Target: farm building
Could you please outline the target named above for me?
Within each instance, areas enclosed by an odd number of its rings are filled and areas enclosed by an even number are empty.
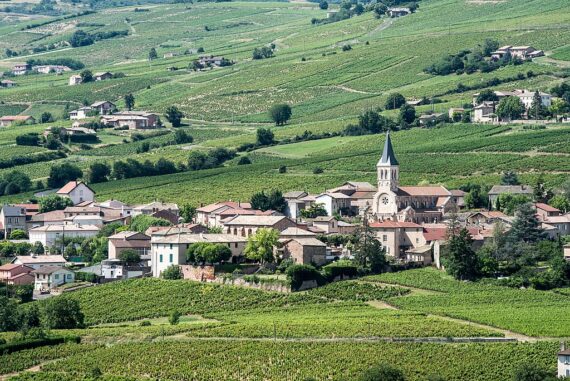
[[[502,58],[507,55],[525,60],[534,58],[544,56],[544,52],[541,50],[537,50],[531,46],[512,46],[508,45],[500,48],[498,50],[491,53],[491,58],[494,60],[498,60]]]
[[[23,75],[28,73],[31,69],[31,65],[27,64],[17,64],[12,67],[12,73],[15,75]]]
[[[35,123],[35,119],[31,116],[23,115],[19,115],[15,116],[4,116],[0,117],[0,127],[8,127],[14,124],[19,124],[17,125],[26,124],[33,124]]]
[[[109,115],[105,115],[101,117],[101,122],[109,126],[117,128],[118,127],[127,127],[131,130],[141,129],[156,128],[158,127],[158,115],[144,111],[125,111]]]
[[[71,75],[69,79],[69,84],[70,86],[74,85],[78,85],[82,83],[82,77],[79,75]]]
[[[396,7],[388,9],[387,14],[391,17],[399,17],[408,15],[412,13],[411,9],[410,8],[402,7]]]
[[[5,88],[9,88],[14,87],[18,84],[16,82],[9,80],[1,80],[0,83],[0,87]]]
[[[113,74],[110,72],[96,72],[93,77],[95,81],[100,81],[109,79],[113,78]]]
[[[39,66],[34,66],[33,65],[32,70],[43,74],[55,73],[60,74],[67,71],[73,70],[66,66],[60,65],[37,65]]]

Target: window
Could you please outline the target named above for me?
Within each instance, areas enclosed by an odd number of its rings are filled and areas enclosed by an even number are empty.
[[[382,238],[383,242],[387,242],[387,235],[383,235],[383,240]]]
[[[238,243],[236,243],[238,242],[234,243],[234,248],[238,248]]]
[[[169,262],[172,263],[173,261],[173,254],[170,254],[169,257]]]
[[[66,278],[70,280],[71,278],[72,280],[72,274],[67,274]]]
[[[170,244],[170,248],[172,251],[173,247],[173,244]]]
[[[55,274],[54,276],[55,280],[59,280],[59,274]]]
[[[416,244],[419,244],[419,238],[416,238]]]
[[[163,257],[162,253],[159,257],[159,262],[162,263],[163,261]]]

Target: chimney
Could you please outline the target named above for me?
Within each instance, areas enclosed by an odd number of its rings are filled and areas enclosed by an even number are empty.
[[[566,350],[565,343],[566,342],[562,341],[560,343],[560,351],[564,351]]]

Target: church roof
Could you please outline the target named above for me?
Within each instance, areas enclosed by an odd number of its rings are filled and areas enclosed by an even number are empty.
[[[398,161],[397,160],[393,149],[389,132],[387,132],[386,137],[385,143],[381,159],[380,160],[379,164],[398,165],[399,165]]]

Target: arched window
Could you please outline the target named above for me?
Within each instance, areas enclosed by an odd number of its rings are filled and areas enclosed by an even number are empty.
[[[251,236],[252,234],[252,230],[250,227],[248,230],[248,234],[246,235]]]

